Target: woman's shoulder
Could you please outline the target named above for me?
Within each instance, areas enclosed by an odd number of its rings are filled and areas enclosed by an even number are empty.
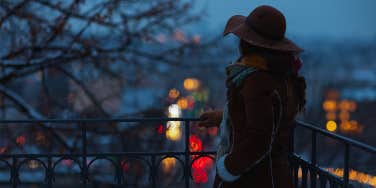
[[[247,77],[244,81],[243,88],[242,86],[241,92],[244,93],[251,93],[249,92],[256,94],[260,91],[263,95],[266,92],[270,92],[274,90],[276,86],[276,80],[270,72],[264,71],[256,71]]]

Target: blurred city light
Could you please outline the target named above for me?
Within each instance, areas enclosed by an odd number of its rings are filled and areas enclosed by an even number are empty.
[[[162,160],[162,169],[164,173],[167,173],[171,171],[176,166],[177,160],[176,158],[172,157],[168,157]]]
[[[197,152],[202,150],[202,141],[195,135],[191,135],[189,138],[189,145],[190,143],[189,147],[191,152]]]
[[[335,132],[337,129],[337,123],[334,121],[328,121],[326,125],[326,129],[331,132]]]
[[[19,145],[24,145],[26,141],[26,140],[25,136],[18,136],[16,139],[16,143]]]
[[[32,160],[28,161],[28,165],[27,163],[28,168],[33,169],[37,169],[40,165],[38,161],[36,160]]]
[[[182,98],[180,99],[179,99],[177,103],[179,107],[183,110],[189,109],[188,108],[188,100],[186,98]]]
[[[335,111],[337,109],[337,105],[336,101],[332,100],[326,100],[325,102],[324,100],[323,107],[325,111]]]
[[[7,147],[0,147],[0,154],[2,154],[6,152],[7,151]]]
[[[326,119],[329,120],[336,120],[337,116],[335,112],[328,112],[326,115]]]
[[[181,125],[180,127],[181,123],[180,121],[168,121],[167,124],[166,136],[169,140],[176,141],[180,140],[182,136]],[[173,104],[168,107],[168,117],[171,118],[177,118],[181,117],[181,113],[182,113],[180,108],[177,104]]]
[[[177,89],[174,88],[170,90],[169,93],[169,98],[173,99],[177,99],[175,98],[179,97],[180,93]]]
[[[330,90],[327,95],[327,99],[323,101],[323,108],[326,113],[326,120],[327,118],[326,129],[329,131],[334,132],[339,128],[339,130],[343,133],[352,133],[359,134],[363,132],[363,126],[358,123],[357,121],[353,120],[351,120],[351,116],[350,113],[355,111],[357,108],[357,103],[354,101],[345,99],[341,100],[338,100],[339,94],[339,92],[334,90]],[[339,127],[338,126],[335,120],[339,120]]]
[[[157,133],[159,134],[163,134],[164,128],[164,126],[163,125],[159,125],[156,129]]]
[[[374,176],[361,172],[351,169],[349,173],[349,178],[350,180],[359,182],[359,183],[371,185],[372,187],[376,187],[376,176]],[[343,169],[339,168],[333,169],[335,168],[327,168],[328,171],[340,177],[343,177],[344,171]]]
[[[208,180],[208,174],[213,165],[213,161],[211,158],[207,157],[192,156],[192,157],[194,161],[192,164],[192,177],[194,182],[197,183],[206,183]],[[191,135],[189,138],[189,147],[191,152],[199,152],[203,150],[203,144],[201,139],[196,135]]]
[[[198,79],[192,78],[188,78],[184,80],[184,88],[189,91],[195,90],[199,88],[200,84],[200,81]]]

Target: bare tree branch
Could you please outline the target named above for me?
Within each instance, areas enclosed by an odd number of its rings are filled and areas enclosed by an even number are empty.
[[[21,108],[29,117],[33,119],[40,120],[46,119],[45,117],[38,112],[25,101],[24,101],[22,97],[8,88],[1,84],[0,85],[0,92],[4,94],[4,96],[5,96],[11,100]],[[59,137],[61,136],[55,132],[51,127],[47,125],[41,124],[42,128],[47,132],[51,133],[55,139],[67,149],[71,152],[73,152],[73,149],[65,142],[63,138]]]

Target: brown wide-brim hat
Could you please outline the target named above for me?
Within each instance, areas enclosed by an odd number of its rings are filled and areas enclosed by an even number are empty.
[[[240,15],[236,15],[231,17],[228,21],[224,31],[225,36],[230,33],[234,34],[243,40],[255,46],[273,50],[283,51],[290,52],[299,53],[303,51],[303,49],[299,47],[293,42],[285,37],[286,25],[286,21],[284,15],[278,10],[270,6],[264,5],[258,7],[251,12],[248,17]]]

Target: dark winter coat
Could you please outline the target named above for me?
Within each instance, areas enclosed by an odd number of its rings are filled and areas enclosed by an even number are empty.
[[[231,136],[231,151],[224,161],[224,165],[229,173],[240,177],[232,182],[227,182],[218,175],[218,168],[214,183],[214,187],[231,188],[273,188],[273,183],[275,188],[293,188],[292,178],[288,161],[288,157],[289,143],[293,127],[293,121],[298,111],[298,106],[297,97],[288,76],[284,74],[276,74],[265,70],[261,70],[251,74],[245,79],[240,87],[229,87],[227,92],[228,110],[232,127]],[[272,129],[275,124],[277,114],[281,114],[279,109],[282,109],[281,122],[273,145],[271,154],[272,158],[272,164],[268,156],[258,163],[256,162],[268,151],[271,139]],[[277,90],[279,97],[274,95]]]

